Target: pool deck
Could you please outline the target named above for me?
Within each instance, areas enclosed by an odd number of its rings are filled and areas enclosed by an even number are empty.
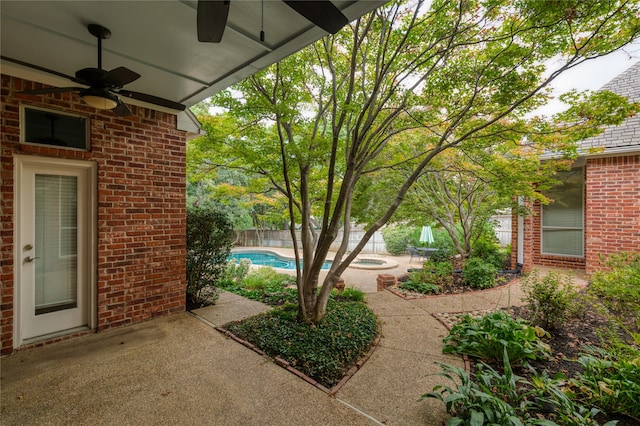
[[[361,254],[357,258],[368,259],[379,259],[388,261],[388,267],[381,267],[377,265],[368,268],[359,266],[357,267],[348,267],[346,271],[341,275],[345,282],[346,287],[356,288],[367,293],[372,293],[377,291],[377,284],[376,279],[379,274],[390,274],[396,276],[406,273],[408,268],[417,268],[422,267],[422,261],[416,257],[412,258],[408,255],[397,256],[374,254]],[[264,250],[273,252],[284,257],[294,258],[294,249],[266,247],[237,247],[236,250]],[[286,273],[291,275],[295,275],[295,270],[277,269],[278,272]],[[326,275],[327,271],[322,271],[320,275],[321,281]],[[334,253],[330,251],[328,259],[332,259]]]

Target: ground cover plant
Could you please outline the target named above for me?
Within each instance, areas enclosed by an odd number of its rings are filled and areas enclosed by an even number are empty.
[[[251,343],[269,355],[283,359],[299,370],[328,388],[338,383],[349,369],[369,350],[378,333],[377,320],[374,314],[364,303],[364,292],[351,288],[346,288],[342,291],[332,290],[327,316],[315,324],[309,324],[299,321],[297,317],[297,294],[295,288],[295,277],[277,271],[270,267],[261,267],[251,270],[248,262],[243,261],[239,263],[229,262],[218,286],[225,290],[269,305],[276,308],[270,312],[225,325],[226,330]]]
[[[266,313],[237,322],[226,324],[224,328],[239,337],[251,343],[270,356],[282,358],[295,368],[328,388],[335,386],[358,360],[369,351],[378,334],[378,324],[375,315],[363,302],[340,302],[330,301],[325,317],[316,324],[308,324],[297,320],[297,305],[287,304]]]

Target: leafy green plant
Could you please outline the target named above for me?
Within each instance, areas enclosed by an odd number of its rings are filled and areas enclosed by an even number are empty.
[[[295,277],[281,273],[270,267],[262,267],[254,269],[245,275],[243,267],[228,267],[227,275],[232,277],[235,273],[235,279],[228,278],[221,280],[220,287],[228,291],[235,293],[244,297],[274,306],[280,306],[287,303],[295,303],[297,300],[297,289],[291,287],[295,282]]]
[[[187,303],[189,307],[197,307],[214,303],[218,296],[216,286],[219,280],[224,274],[227,264],[227,258],[230,252],[232,240],[232,228],[230,220],[222,212],[212,209],[206,209],[195,207],[188,207],[187,212],[186,241],[187,248],[186,259]]]
[[[578,292],[573,286],[570,276],[551,272],[542,277],[536,269],[522,280],[522,286],[525,296],[523,300],[527,302],[532,316],[532,321],[550,329],[558,327],[564,323],[567,319],[580,316],[584,311],[584,304]]]
[[[409,280],[410,281],[403,282],[400,286],[402,289],[413,292],[427,294],[432,293],[436,294],[440,292],[441,288],[437,285],[432,283]]]
[[[364,302],[365,297],[365,293],[361,290],[354,288],[348,287],[340,292],[334,289],[331,296],[334,300],[339,301],[345,301]]]
[[[448,260],[446,261],[433,263],[433,270],[435,274],[439,277],[445,278],[449,278],[452,276],[453,272],[453,267],[450,261]]]
[[[279,291],[290,284],[295,283],[295,279],[293,276],[286,274],[277,272],[274,268],[268,267],[260,267],[253,270],[247,275],[243,281],[244,287],[250,290],[275,291]]]
[[[438,250],[431,254],[431,255],[428,262],[431,263],[443,263],[447,262],[450,263],[451,255],[452,257],[452,252],[450,249],[446,248],[439,248]]]
[[[599,298],[611,314],[618,317],[635,319],[636,332],[640,332],[640,253],[623,253],[614,254],[605,259],[601,259],[602,265],[608,269],[594,273],[588,290],[589,294]]]
[[[468,283],[473,289],[482,289],[491,288],[496,285],[496,278],[497,268],[493,265],[484,261],[483,259],[477,257],[475,258],[470,258],[465,262],[462,273],[464,281]]]
[[[400,288],[410,291],[427,294],[430,293],[438,293],[442,290],[442,286],[450,282],[453,271],[451,263],[449,260],[442,262],[434,262],[430,260],[423,264],[423,269],[411,272],[409,279],[400,285]]]
[[[452,239],[448,232],[444,229],[434,229],[433,231],[434,241],[431,245],[432,247],[437,248],[446,252],[451,253],[455,252],[455,247]],[[449,257],[452,255],[450,253]]]
[[[393,225],[387,227],[382,230],[382,234],[386,247],[387,252],[393,255],[399,255],[406,254],[407,250],[413,231],[412,227],[397,225]]]
[[[446,364],[437,363],[443,370],[439,375],[451,381],[454,386],[444,385],[435,386],[431,392],[423,395],[421,399],[434,398],[444,403],[446,411],[453,416],[447,422],[447,426],[467,425],[471,426],[494,425],[514,426],[533,425],[547,426],[556,425],[571,426],[598,425],[595,417],[600,411],[596,408],[588,408],[576,403],[564,394],[561,387],[564,382],[550,379],[545,375],[540,376],[532,369],[531,380],[514,374],[505,348],[502,359],[503,373],[482,362],[476,365],[476,372],[471,374],[460,368]],[[608,422],[605,426],[614,426],[615,422]]]
[[[228,260],[226,267],[220,277],[219,282],[219,286],[221,287],[233,285],[235,283],[239,283],[243,281],[249,272],[251,262],[247,259],[243,259],[238,263]]]
[[[592,404],[599,407],[609,413],[621,413],[640,420],[640,351],[636,351],[634,355],[627,358],[618,357],[603,349],[594,347],[587,347],[587,352],[581,355],[578,360],[584,370],[571,380],[572,389],[575,389],[575,396],[586,403]]]
[[[224,328],[253,344],[271,356],[277,356],[287,361],[295,368],[327,387],[331,387],[339,382],[353,364],[369,350],[378,333],[378,324],[375,315],[365,304],[358,302],[344,302],[338,303],[330,301],[324,319],[316,324],[307,324],[297,320],[297,306],[292,304],[237,322],[226,324]]]
[[[439,375],[453,382],[453,386],[445,385],[438,385],[429,393],[422,395],[421,400],[428,398],[434,398],[444,403],[447,412],[453,416],[447,421],[446,426],[469,425],[482,425],[489,424],[493,425],[518,426],[523,425],[522,418],[527,406],[530,405],[525,396],[521,396],[517,393],[517,389],[522,389],[518,385],[522,379],[514,374],[502,375],[486,364],[479,364],[477,373],[473,376],[460,368],[446,364],[437,363],[443,370]]]
[[[501,361],[504,350],[513,364],[520,364],[527,360],[546,359],[550,356],[550,347],[540,339],[549,334],[541,328],[528,325],[524,319],[515,319],[503,311],[498,311],[479,318],[475,318],[467,314],[462,317],[461,321],[454,325],[447,336],[443,340],[444,346],[443,353],[464,353],[481,359]]]
[[[498,244],[492,231],[492,236],[489,237],[484,236],[475,241],[470,254],[470,258],[478,258],[483,260],[483,261],[492,265],[497,269],[502,269],[505,259],[505,255],[501,252]]]

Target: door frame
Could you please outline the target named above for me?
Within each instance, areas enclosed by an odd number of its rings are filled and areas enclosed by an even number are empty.
[[[66,334],[73,331],[69,330],[25,340],[21,335],[21,287],[22,271],[21,262],[22,256],[20,244],[21,240],[21,200],[23,196],[33,196],[25,192],[27,189],[23,187],[22,176],[25,166],[34,167],[58,167],[75,169],[85,173],[86,183],[87,216],[86,220],[87,230],[84,241],[87,247],[86,260],[86,293],[85,300],[78,301],[87,305],[87,325],[89,329],[95,329],[97,325],[97,174],[97,163],[90,161],[65,159],[24,155],[14,155],[14,304],[14,315],[13,319],[14,329],[14,348],[18,348],[25,343],[46,339],[61,333]]]

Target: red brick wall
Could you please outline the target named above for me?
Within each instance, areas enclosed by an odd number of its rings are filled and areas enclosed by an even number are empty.
[[[587,160],[585,182],[586,191],[585,200],[585,258],[581,258],[541,255],[541,236],[540,225],[541,205],[537,202],[530,207],[533,214],[524,218],[524,270],[529,271],[533,265],[539,265],[580,269],[585,269],[588,275],[600,269],[600,256],[623,251],[632,252],[640,252],[640,154],[616,157],[591,158]],[[517,215],[513,219],[512,247],[517,248]],[[517,254],[514,248],[512,260]]]
[[[118,117],[110,112],[101,112],[85,105],[73,92],[44,96],[27,96],[16,92],[41,87],[36,84],[2,74],[1,97],[1,123],[2,143],[0,162],[0,202],[2,223],[0,248],[1,306],[2,312],[1,325],[2,353],[11,352],[13,343],[14,292],[13,225],[14,216],[13,169],[15,154],[81,159],[98,163],[98,214],[97,281],[98,331],[185,310],[186,201],[185,172],[186,133],[176,129],[176,115],[130,105],[133,117]],[[90,116],[91,148],[90,152],[19,144],[20,103]]]
[[[640,252],[640,155],[625,156],[588,159],[586,169],[587,195],[586,204],[586,253],[587,259],[586,272],[590,274],[599,268],[599,256],[621,251]]]
[[[585,269],[585,257],[579,257],[565,256],[542,254],[541,225],[542,204],[536,201],[533,205],[532,211],[535,213],[530,218],[530,224],[529,228],[531,231],[529,236],[531,247],[531,252],[533,260],[533,264],[536,265],[565,268],[580,269]]]

